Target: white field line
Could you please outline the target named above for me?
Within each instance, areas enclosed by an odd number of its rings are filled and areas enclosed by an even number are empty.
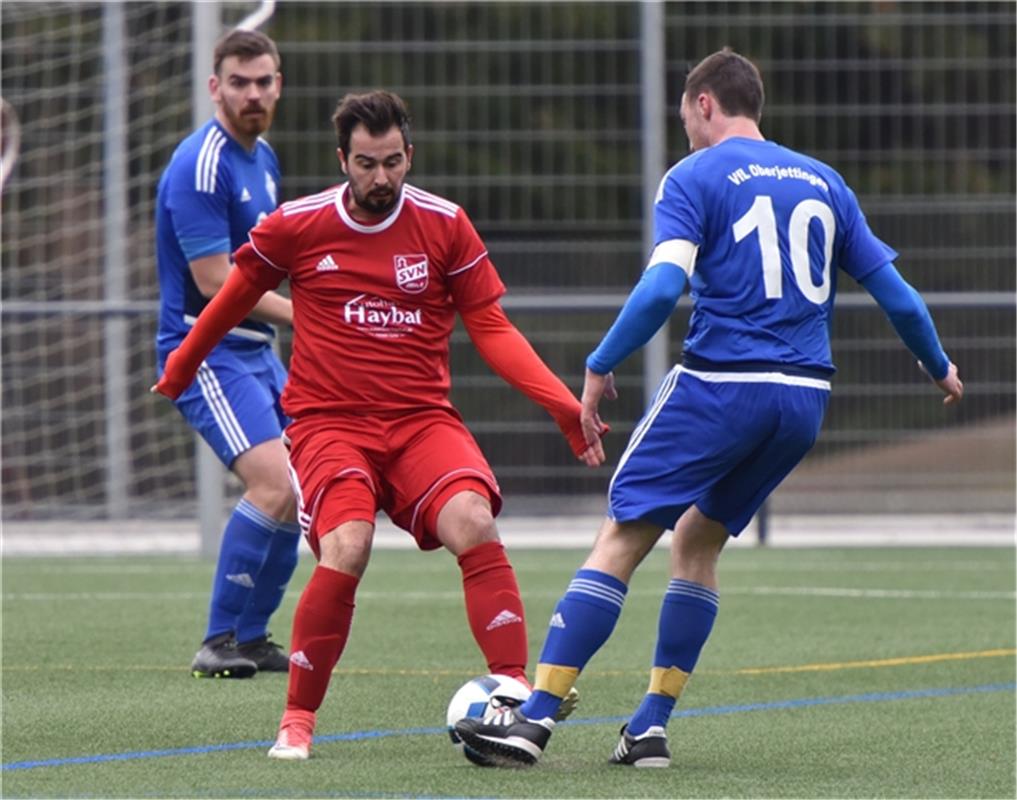
[[[151,564],[134,564],[108,558],[92,563],[84,563],[61,560],[18,565],[18,574],[59,575],[163,575],[189,573],[195,569],[195,559],[180,560],[170,559]],[[898,561],[852,562],[849,569],[854,573],[885,573],[902,574],[910,572],[956,573],[961,572],[1001,572],[1016,573],[1017,565],[1010,559],[998,559],[991,561]],[[803,572],[814,573],[831,572],[844,573],[844,564],[828,561],[810,561],[799,558],[789,561],[761,558],[743,562],[722,559],[719,568],[721,575],[729,573]],[[455,568],[447,557],[437,556],[423,556],[413,563],[413,573],[448,572],[455,575]],[[528,573],[552,572],[560,573],[564,570],[558,565],[530,561],[525,552],[514,555],[510,551],[510,558],[519,570]],[[375,564],[374,572],[384,567]]]
[[[966,546],[1013,547],[1017,542],[1017,521],[1012,513],[988,513],[980,514],[945,514],[773,515],[768,548],[798,547],[915,546]],[[158,554],[195,555],[199,553],[200,538],[196,521],[136,520],[123,521],[3,521],[2,552],[4,557],[25,556],[71,557],[85,555],[131,555]],[[504,516],[497,521],[504,543],[511,548],[563,548],[590,549],[602,517],[583,514],[579,515],[540,517]],[[415,541],[384,518],[379,518],[375,539],[375,549],[415,549]],[[756,547],[757,537],[754,523],[728,546],[732,548]],[[665,533],[657,547],[667,548],[671,536]]]
[[[760,586],[721,590],[722,596],[803,596],[860,599],[930,600],[1017,600],[1017,591],[986,591],[918,590],[836,587],[784,587]],[[16,592],[3,594],[4,602],[31,601],[49,602],[54,601],[163,601],[170,600],[185,601],[207,598],[208,592]],[[358,600],[385,601],[401,603],[412,600],[461,601],[462,591],[406,592],[380,592],[368,590],[356,593]],[[561,591],[540,590],[526,592],[526,597],[556,598],[561,596]],[[651,590],[632,590],[626,596],[660,596],[662,592]]]

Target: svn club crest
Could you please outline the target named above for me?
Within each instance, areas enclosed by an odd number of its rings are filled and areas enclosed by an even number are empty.
[[[428,287],[428,260],[426,254],[414,254],[412,255],[397,255],[393,257],[396,280],[398,287],[407,293],[416,294],[423,292]]]

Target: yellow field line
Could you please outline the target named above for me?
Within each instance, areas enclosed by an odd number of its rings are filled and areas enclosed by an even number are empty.
[[[935,654],[881,659],[752,668],[742,668],[731,670],[699,670],[696,675],[759,675],[826,671],[918,665],[949,661],[957,661],[1004,657],[1017,655],[1017,648],[1001,648],[981,651]],[[166,672],[182,673],[186,670],[179,665],[169,666],[98,666],[84,667],[76,665],[3,665],[2,672],[70,671],[87,672]],[[434,670],[387,668],[339,668],[334,669],[334,674],[357,676],[446,677],[469,677],[475,673],[464,670]],[[582,673],[589,677],[614,677],[644,674],[645,670],[593,670]]]
[[[794,666],[783,666],[737,669],[724,674],[749,675],[826,671],[865,668],[875,668],[926,664],[946,661],[969,660],[1017,655],[1017,649],[1007,648],[970,652],[950,653],[871,660],[810,664]]]

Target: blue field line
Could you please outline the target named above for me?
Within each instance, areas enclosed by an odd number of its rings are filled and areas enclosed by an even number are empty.
[[[1011,682],[967,687],[954,687],[827,697],[802,698],[782,701],[683,709],[674,712],[673,717],[679,718],[726,715],[758,711],[773,711],[818,706],[945,697],[1016,690],[1017,683]],[[274,740],[259,740],[211,745],[38,760],[30,760],[6,763],[1,766],[2,771],[24,770],[37,768],[207,754],[218,752],[270,748]],[[361,741],[403,736],[446,734],[446,727],[417,727],[410,728],[353,732],[315,736],[315,744],[344,741]],[[567,726],[624,723],[629,718],[611,716],[568,720]]]

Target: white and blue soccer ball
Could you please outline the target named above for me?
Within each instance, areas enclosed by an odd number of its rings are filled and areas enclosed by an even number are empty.
[[[529,698],[531,690],[518,680],[508,676],[490,674],[473,678],[457,690],[450,701],[447,711],[447,728],[453,746],[472,762],[486,767],[491,763],[486,757],[466,746],[454,729],[455,724],[462,719],[469,717],[481,719],[500,708],[507,706],[519,706]]]

